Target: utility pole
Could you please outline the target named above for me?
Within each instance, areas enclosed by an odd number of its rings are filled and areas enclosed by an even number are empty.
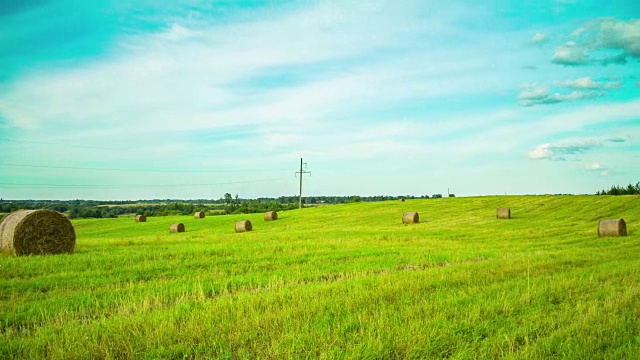
[[[304,164],[306,168],[306,163],[303,163],[303,159],[301,157],[300,162],[300,170],[295,174],[300,174],[300,179],[299,206],[300,210],[302,207],[302,175],[306,173],[312,173],[309,171],[303,170],[303,164]]]

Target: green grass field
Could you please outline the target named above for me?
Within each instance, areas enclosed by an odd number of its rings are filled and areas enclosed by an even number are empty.
[[[498,196],[492,197],[429,199],[327,206],[279,213],[280,221],[264,222],[261,214],[219,216],[196,219],[187,216],[148,218],[147,223],[135,223],[132,218],[74,220],[77,242],[75,254],[48,256],[0,257],[0,358],[46,359],[203,358],[319,358],[332,359],[433,358],[622,359],[640,359],[640,196]],[[629,233],[628,237],[597,238],[598,219],[625,218]],[[254,232],[235,234],[234,222],[249,218],[254,224]],[[405,226],[400,222],[404,211],[419,211],[421,223]],[[511,207],[512,220],[495,219],[496,207]],[[187,233],[168,234],[170,223],[184,222]]]

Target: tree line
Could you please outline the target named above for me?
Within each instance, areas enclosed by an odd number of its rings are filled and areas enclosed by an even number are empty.
[[[189,200],[167,199],[139,200],[111,201],[81,200],[6,200],[0,199],[0,213],[8,213],[23,209],[27,210],[44,209],[57,211],[65,214],[70,218],[113,218],[136,214],[147,216],[162,216],[191,215],[201,210],[211,215],[250,213],[259,213],[269,211],[283,211],[298,208],[299,196],[281,196],[276,198],[264,197],[253,199],[245,199],[227,193],[218,199],[203,199]],[[304,206],[311,206],[329,204],[338,204],[356,202],[367,202],[422,198],[429,198],[428,194],[420,196],[404,195],[388,196],[384,195],[368,196],[353,196],[315,196],[303,197],[302,202]],[[438,194],[433,194],[433,198],[442,197]]]
[[[634,185],[630,184],[626,186],[613,185],[609,189],[605,189],[596,192],[596,195],[640,195],[640,181]]]

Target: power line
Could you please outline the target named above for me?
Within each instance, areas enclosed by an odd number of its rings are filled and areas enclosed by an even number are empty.
[[[128,151],[132,149],[130,148],[125,149],[121,148],[112,148],[100,147],[90,146],[74,145],[63,143],[47,142],[39,141],[35,141],[19,140],[7,138],[0,138],[0,140],[12,142],[24,143],[31,144],[52,145],[68,147],[73,148],[90,149],[103,150],[115,151],[124,150]]]
[[[286,179],[280,178],[269,178],[271,179],[266,179],[243,181],[236,181],[222,182],[203,184],[128,184],[116,185],[100,184],[102,185],[94,184],[75,185],[63,184],[27,184],[5,183],[0,183],[0,188],[19,189],[40,189],[38,188],[46,189],[50,188],[59,189],[75,189],[79,188],[90,189],[112,189],[135,188],[164,187],[183,187],[206,186],[224,185],[235,184],[255,183],[269,181],[283,181]]]
[[[289,169],[257,169],[235,170],[167,170],[145,169],[133,169],[111,168],[99,168],[87,167],[65,166],[41,165],[16,164],[10,163],[0,163],[0,166],[20,167],[35,168],[65,169],[70,170],[80,170],[103,171],[137,172],[166,173],[225,173],[248,172],[260,172],[281,171],[285,171]]]

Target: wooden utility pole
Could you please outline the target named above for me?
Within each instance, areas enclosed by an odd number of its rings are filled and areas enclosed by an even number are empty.
[[[295,174],[300,174],[300,178],[299,205],[300,210],[302,207],[302,175],[306,173],[310,173],[312,172],[303,170],[303,164],[306,165],[306,163],[303,163],[303,159],[301,157],[300,162],[300,170]]]

